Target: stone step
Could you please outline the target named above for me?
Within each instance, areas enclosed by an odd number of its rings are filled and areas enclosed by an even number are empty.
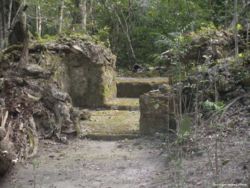
[[[135,111],[115,110],[101,110],[99,111],[90,111],[91,115],[91,116],[90,120],[84,121],[81,122],[81,128],[83,137],[99,140],[114,140],[125,139],[125,138],[129,139],[138,137],[139,133],[139,121],[140,115],[139,111]]]
[[[132,111],[139,110],[139,99],[137,98],[115,98],[111,100],[107,102],[106,101],[105,107],[106,109],[115,110],[128,110]]]
[[[119,77],[116,79],[117,85],[117,97],[120,98],[124,98],[122,97],[129,98],[138,98],[143,94],[155,89],[158,89],[159,86],[163,84],[167,84],[169,83],[169,79],[166,77],[159,77],[145,78],[141,78],[123,77]]]

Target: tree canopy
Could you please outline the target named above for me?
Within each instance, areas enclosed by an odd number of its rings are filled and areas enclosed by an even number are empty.
[[[1,26],[1,37],[4,38],[8,36],[8,24],[15,16],[13,6],[13,2],[17,2],[28,5],[27,14],[27,19],[28,27],[34,37],[41,38],[47,38],[61,34],[83,33],[88,34],[103,42],[118,56],[118,64],[122,66],[130,66],[136,63],[143,64],[154,64],[159,62],[159,55],[172,44],[168,42],[181,32],[184,33],[194,31],[204,26],[221,27],[231,27],[234,23],[236,10],[237,12],[237,23],[244,25],[249,25],[250,13],[250,2],[247,0],[240,0],[236,1],[230,0],[121,0],[45,0],[13,0],[9,1],[1,0],[2,17]],[[237,5],[235,8],[235,1]]]

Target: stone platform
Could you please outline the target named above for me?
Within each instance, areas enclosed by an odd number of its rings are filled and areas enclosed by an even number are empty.
[[[169,79],[166,77],[161,77],[143,78],[139,78],[123,77],[119,77],[116,79],[117,87],[117,97],[120,98],[138,98],[143,94],[155,89],[158,89],[159,86],[163,84],[167,84],[169,83]]]
[[[139,99],[137,98],[115,98],[105,103],[105,108],[113,110],[128,110],[132,111],[139,110]]]
[[[87,138],[101,140],[115,140],[128,138],[134,138],[138,137],[139,133],[139,121],[140,115],[139,111],[116,110],[101,110],[99,111],[91,111],[91,116],[90,120],[86,121],[83,121],[81,124],[82,135]]]
[[[163,84],[167,84],[169,79],[165,77],[143,78],[119,77],[116,80],[117,92],[117,96],[112,99],[106,101],[103,106],[101,106],[90,111],[91,119],[81,123],[82,137],[99,140],[116,140],[128,138],[133,138],[138,137],[142,132],[144,135],[144,131],[140,127],[140,123],[144,125],[145,114],[142,109],[143,118],[140,117],[140,110],[139,97],[148,92],[152,90],[156,90]],[[151,116],[145,122],[151,124]],[[165,126],[165,119],[161,121]],[[160,113],[156,109],[156,114]],[[157,124],[155,127],[159,126]]]

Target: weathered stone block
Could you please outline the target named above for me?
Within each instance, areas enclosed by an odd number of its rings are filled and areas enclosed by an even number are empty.
[[[158,91],[154,91],[156,92],[150,92],[145,94],[140,97],[140,110],[141,114],[140,119],[140,132],[143,134],[147,135],[151,135],[157,132],[167,132],[171,130],[175,130],[176,129],[176,125],[175,118],[173,113],[177,110],[176,107],[176,98],[174,94],[164,94]]]
[[[120,77],[118,78],[117,79],[117,96],[120,97],[134,98],[138,98],[145,93],[155,89],[158,89],[159,86],[163,84],[168,84],[168,78],[163,77],[145,78],[132,78],[124,77]]]
[[[51,65],[55,66],[55,70],[54,75],[55,79],[60,82],[61,87],[71,96],[74,106],[78,107],[93,108],[106,106],[105,105],[106,102],[116,97],[117,92],[116,85],[116,74],[115,70],[116,66],[116,57],[112,54],[110,50],[100,45],[95,44],[90,42],[78,41],[73,41],[73,43],[69,45],[65,46],[58,46],[58,44],[53,45],[51,44],[47,48],[51,51],[58,51],[58,47],[62,49],[60,55],[57,53],[54,54],[50,53],[47,58],[50,63],[55,62]]]

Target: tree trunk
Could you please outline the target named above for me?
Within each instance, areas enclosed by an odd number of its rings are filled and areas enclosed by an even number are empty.
[[[9,7],[8,20],[8,29],[10,29],[11,25],[12,11],[13,4],[13,0],[10,0]]]
[[[4,18],[3,9],[2,11],[3,7],[3,3],[2,0],[0,0],[0,9],[1,13],[0,18],[0,49],[4,48],[3,47],[3,33],[2,35],[3,31],[3,25],[2,27],[3,24],[2,23]]]
[[[247,20],[247,34],[246,38],[247,46],[247,52],[249,49],[249,42],[250,44],[249,36],[250,24]]]
[[[29,48],[28,50],[29,44],[29,36],[27,24],[27,17],[24,9],[22,12],[20,21],[21,25],[21,30],[23,31],[24,35],[23,44],[23,48],[20,61],[20,66],[21,66],[27,63],[28,61],[28,56]],[[23,0],[23,4],[26,5],[26,0]]]
[[[22,11],[24,7],[23,1],[21,4],[19,0],[0,0],[0,49],[5,47],[9,44],[18,44],[23,43],[24,39],[24,35],[21,28],[20,19]]]
[[[60,9],[59,24],[58,33],[61,33],[62,32],[64,15],[64,0],[61,0]]]
[[[114,7],[114,12],[117,18],[118,22],[120,25],[127,39],[127,40],[129,47],[130,50],[132,55],[133,61],[131,64],[135,64],[137,61],[136,57],[132,43],[132,41],[130,35],[130,31],[129,26],[126,19],[124,14],[121,11],[122,19],[121,18],[118,13],[117,8],[118,7]]]
[[[91,32],[95,31],[94,30],[94,22],[93,13],[94,1],[93,0],[89,0],[88,13],[88,20],[90,24],[91,27],[90,28]]]
[[[234,32],[235,46],[235,56],[237,62],[238,60],[239,49],[238,44],[238,30],[237,26],[238,20],[238,0],[234,0],[234,26],[233,24],[234,28]]]
[[[74,3],[75,1],[75,6],[76,10],[73,15],[73,20],[72,25],[73,23],[73,28],[77,30],[81,30],[86,31],[87,21],[87,0],[75,0]],[[74,27],[78,26],[77,27],[77,28]]]
[[[80,5],[79,9],[80,7],[81,19],[81,29],[84,31],[86,31],[87,23],[87,0],[81,0]]]
[[[39,38],[40,36],[41,38],[42,29],[42,25],[41,10],[41,6],[38,4],[36,7],[36,32]]]
[[[5,47],[6,35],[6,28],[5,24],[6,26],[6,22],[5,7],[5,0],[0,0],[1,5],[0,3],[1,9],[0,8],[1,12],[1,29],[0,27],[1,35],[0,48],[4,48]]]

